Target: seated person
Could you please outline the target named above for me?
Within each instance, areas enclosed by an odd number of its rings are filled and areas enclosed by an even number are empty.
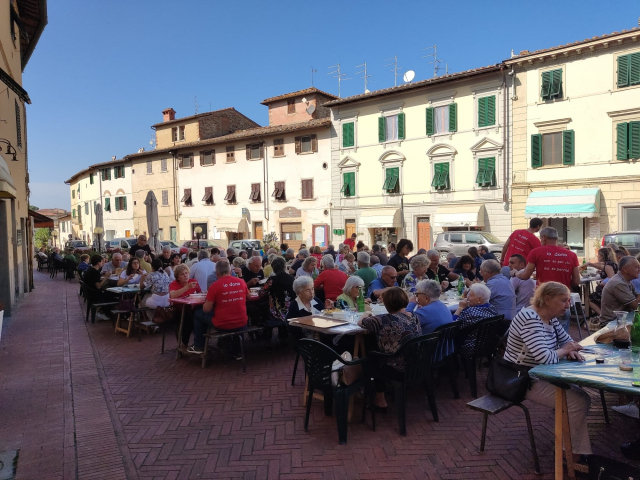
[[[459,275],[451,271],[447,268],[439,263],[440,261],[440,255],[438,251],[434,249],[430,249],[426,254],[430,262],[430,264],[426,272],[428,278],[430,279],[437,280],[440,284],[443,291],[445,291],[451,287],[450,282],[459,278]]]
[[[532,296],[533,297],[536,286],[536,281],[532,279],[524,280],[517,277],[517,273],[525,269],[527,262],[525,257],[520,254],[513,254],[509,259],[509,267],[510,281],[516,296],[516,314],[523,308],[529,307]]]
[[[370,255],[370,267],[376,271],[377,277],[378,279],[381,276],[384,265],[381,264],[380,261],[379,257],[377,255],[373,254],[374,255]]]
[[[366,251],[361,251],[357,253],[357,264],[358,268],[354,274],[362,278],[365,284],[365,289],[368,290],[371,283],[375,279],[379,278],[378,273],[375,269],[371,268],[370,263],[370,256]]]
[[[100,290],[104,287],[108,280],[108,276],[101,278],[100,270],[103,264],[103,258],[99,255],[96,254],[91,257],[91,266],[86,271],[84,275],[84,282],[88,287]]]
[[[486,318],[497,316],[498,314],[494,306],[489,303],[491,292],[487,286],[478,283],[471,286],[468,293],[467,298],[461,300],[458,308],[453,316],[453,321],[460,320],[461,322],[459,338],[463,338],[459,352],[464,357],[470,356],[473,352],[477,335],[476,331],[466,334],[476,323]]]
[[[474,274],[475,263],[472,257],[468,255],[464,255],[457,259],[453,272],[461,276],[465,279],[465,283],[468,288],[476,277],[475,272]]]
[[[515,315],[516,305],[516,296],[512,285],[509,279],[502,275],[500,263],[495,260],[488,259],[484,261],[481,266],[481,273],[489,290],[491,291],[490,302],[495,308],[499,315],[504,315],[504,321],[511,321]],[[506,329],[501,333],[506,333]]]
[[[402,282],[403,288],[411,294],[416,294],[416,284],[419,282],[428,278],[426,272],[430,265],[430,261],[426,254],[421,254],[419,253],[411,258],[409,262],[412,271],[405,276]]]
[[[251,256],[246,262],[245,266],[241,267],[241,272],[242,278],[248,287],[255,287],[259,285],[259,282],[265,278],[264,273],[262,267],[262,259],[258,256]]]
[[[602,292],[600,321],[601,325],[610,321],[616,319],[615,311],[632,311],[636,309],[640,300],[640,296],[635,290],[631,281],[637,278],[640,273],[640,263],[633,256],[623,256],[619,262],[619,271],[606,284]]]
[[[192,251],[188,253],[188,258],[185,264],[190,267],[194,264],[198,262],[197,256],[197,252],[193,251]]]
[[[78,265],[78,270],[82,272],[86,272],[89,267],[90,269],[90,256],[86,254],[84,254],[80,256],[80,262]]]
[[[360,288],[364,289],[364,281],[359,277],[354,275],[347,278],[342,291],[343,293],[336,298],[336,307],[342,309],[353,308],[357,308],[357,299],[360,293]],[[365,301],[370,302],[370,300],[366,297]]]
[[[189,266],[182,264],[176,267],[174,271],[175,279],[169,286],[169,295],[171,299],[176,298],[182,298],[194,293],[200,293],[201,289],[196,279],[189,279]],[[184,319],[181,343],[184,346],[188,345],[193,327],[193,310],[190,306],[177,303],[173,305],[173,310],[174,320],[179,324],[183,309],[184,307]]]
[[[356,269],[356,265],[354,264],[355,260],[355,256],[351,253],[345,253],[343,260],[339,264],[338,269],[342,271],[348,275],[355,273]]]
[[[171,265],[171,258],[172,254],[170,246],[167,245],[162,247],[162,254],[158,257],[162,262],[163,269]]]
[[[422,334],[427,334],[433,332],[436,328],[453,321],[451,312],[447,306],[440,300],[441,288],[438,282],[434,280],[421,280],[416,285],[415,289],[416,291],[415,296],[406,308],[406,312],[411,312],[419,319],[422,330]]]
[[[37,256],[42,260],[47,260],[48,258],[45,247],[41,247],[39,251],[37,252]]]
[[[618,265],[615,259],[615,252],[610,248],[605,247],[598,250],[598,262],[588,262],[582,265],[581,270],[591,267],[598,268],[600,276],[603,281],[597,285],[594,292],[589,295],[589,305],[591,309],[599,315],[601,310],[601,303],[602,291],[607,282],[618,272]],[[632,280],[633,285],[634,280]]]
[[[488,248],[484,245],[482,245],[478,247],[478,252],[481,257],[485,260],[493,260],[497,261],[497,259],[493,253],[489,252]]]
[[[145,272],[150,272],[151,270],[151,266],[149,262],[145,259],[149,257],[148,256],[144,250],[137,250],[135,254],[132,258],[135,259],[137,258],[139,262],[140,266],[141,269],[147,271]]]
[[[315,295],[313,278],[306,276],[295,278],[292,287],[297,297],[290,302],[289,309],[286,316],[286,320],[307,316],[320,314],[324,308],[323,304]],[[315,259],[314,257],[308,257]]]
[[[383,268],[381,277],[373,280],[369,286],[367,293],[367,296],[374,302],[378,300],[386,289],[398,286],[397,279],[397,273],[394,267],[388,265]]]
[[[56,249],[55,247],[51,256],[54,260],[62,263],[64,262],[64,258],[60,255],[59,250],[60,249],[56,247]]]
[[[459,259],[454,253],[450,252],[446,255],[447,261],[447,265],[450,270],[454,270],[455,269],[457,264],[458,264]]]
[[[294,277],[287,272],[286,262],[285,258],[276,255],[271,261],[273,273],[267,280],[259,292],[259,298],[268,298],[268,308],[269,314],[268,326],[265,330],[265,338],[270,341],[272,337],[273,327],[278,327],[278,336],[281,340],[286,339],[288,334],[285,322],[289,309],[290,305],[294,300],[296,295],[293,289]]]
[[[301,267],[297,269],[296,273],[296,277],[306,276],[310,277],[314,280],[319,275],[319,271],[317,268],[317,258],[312,256],[308,256],[303,262]]]
[[[107,273],[119,276],[122,271],[127,267],[127,263],[123,262],[123,258],[121,253],[114,253],[110,262],[105,263],[102,268],[102,272],[103,274]]]
[[[166,308],[170,306],[169,299],[169,286],[171,282],[169,277],[162,268],[162,262],[159,257],[151,262],[153,272],[141,275],[139,287],[141,291],[146,290],[150,291],[151,295],[146,295],[141,303],[144,306],[154,309],[158,307]],[[150,321],[153,317],[154,311],[147,311]]]
[[[136,256],[127,266],[125,270],[120,273],[120,277],[117,282],[117,286],[120,287],[126,285],[136,285],[140,283],[141,274],[148,273],[140,267],[140,261]]]
[[[348,277],[345,273],[335,268],[334,258],[331,254],[327,254],[322,257],[321,264],[323,269],[314,282],[314,288],[324,290],[325,300],[330,300],[334,302],[342,292],[342,290]]]
[[[216,274],[218,279],[209,287],[202,311],[206,314],[212,312],[214,316],[202,315],[196,315],[194,326],[194,345],[187,350],[191,353],[204,353],[204,335],[211,324],[218,331],[227,333],[243,331],[247,329],[248,318],[246,308],[246,300],[249,294],[246,283],[240,278],[231,277],[231,266],[227,260],[221,259],[216,264]],[[233,339],[224,338],[223,346],[230,349],[233,356],[238,360],[242,358],[240,339],[237,335]]]
[[[65,262],[66,261],[69,261],[77,264],[78,262],[77,258],[75,256],[70,250],[64,257]]]

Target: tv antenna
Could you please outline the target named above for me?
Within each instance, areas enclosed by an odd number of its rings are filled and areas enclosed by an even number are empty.
[[[341,72],[341,66],[339,62],[338,64],[328,67],[330,69],[335,69],[335,70],[328,73],[328,74],[333,76],[333,78],[337,78],[338,80],[338,97],[341,98],[341,82],[344,81],[352,79],[350,78],[343,78],[347,75]]]
[[[195,114],[198,114],[198,111],[199,105],[197,101],[197,98],[194,94],[193,99],[194,99],[193,102],[195,110]]]
[[[433,46],[424,48],[423,50],[429,50],[433,49],[433,53],[420,57],[423,58],[428,58],[433,57],[433,60],[427,63],[434,65],[434,78],[438,77],[438,71],[442,69],[439,64],[445,61],[437,58],[437,45]],[[446,72],[448,75],[448,64],[446,68]]]
[[[384,61],[389,61],[393,60],[393,62],[388,64],[383,65],[386,66],[393,66],[393,69],[389,70],[394,72],[394,86],[398,86],[397,85],[398,72],[403,70],[403,68],[398,66],[397,60],[397,56],[393,57]]]
[[[317,73],[317,70],[312,67],[314,66],[311,66],[311,85],[313,88],[314,80],[314,73]]]
[[[155,149],[155,135],[152,135],[149,141],[150,149]]]
[[[367,64],[365,61],[364,63],[355,67],[356,68],[364,67],[363,68],[363,70],[358,72],[354,72],[357,74],[363,74],[363,76],[361,77],[364,81],[364,93],[370,93],[369,89],[368,91],[368,86],[369,80],[367,79],[373,75],[367,73]]]

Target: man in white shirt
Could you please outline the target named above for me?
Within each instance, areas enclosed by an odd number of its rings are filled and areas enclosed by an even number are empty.
[[[189,276],[190,279],[196,279],[200,287],[203,292],[207,291],[207,278],[211,273],[215,272],[215,264],[210,260],[208,250],[203,249],[198,252],[198,262],[191,266]]]
[[[516,296],[516,313],[518,313],[522,308],[529,307],[531,298],[533,297],[536,285],[536,281],[530,278],[527,280],[523,280],[517,277],[517,273],[525,269],[527,263],[525,257],[520,254],[513,254],[509,259],[509,268],[511,276],[510,281],[514,289]]]

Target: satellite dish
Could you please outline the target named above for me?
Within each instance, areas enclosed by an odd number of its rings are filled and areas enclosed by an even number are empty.
[[[306,110],[307,114],[311,115],[315,112],[316,108],[315,105],[311,104],[313,105],[309,105]]]
[[[404,74],[403,79],[405,83],[410,83],[415,77],[415,73],[413,70],[409,70]]]
[[[369,89],[365,89],[365,92],[363,93],[367,94],[371,92],[370,91]]]
[[[307,101],[306,97],[304,97],[300,100],[304,103],[307,103]]]

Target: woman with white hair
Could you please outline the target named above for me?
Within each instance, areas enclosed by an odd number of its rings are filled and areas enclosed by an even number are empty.
[[[293,289],[296,295],[295,300],[290,303],[288,312],[286,316],[286,320],[312,315],[316,315],[321,314],[323,307],[321,300],[315,297],[315,293],[313,279],[308,276],[300,276],[293,283]]]
[[[356,302],[360,292],[360,288],[364,288],[364,282],[359,276],[349,276],[345,283],[342,290],[343,293],[336,298],[336,307],[342,309],[353,308],[357,307]],[[370,302],[370,299],[364,300]]]
[[[325,301],[330,300],[331,302],[335,302],[337,298],[342,292],[342,290],[348,277],[345,273],[335,268],[333,256],[329,254],[325,254],[322,258],[321,263],[322,270],[314,282],[315,289],[322,290],[324,291]]]
[[[402,283],[402,287],[411,294],[416,294],[416,286],[418,282],[428,279],[426,273],[431,263],[426,254],[418,254],[411,258],[409,263],[412,271],[406,275]]]
[[[461,334],[464,339],[458,352],[464,357],[471,355],[474,348],[477,335],[477,332],[472,332],[465,336],[465,332],[478,322],[486,318],[494,317],[498,315],[496,309],[489,303],[491,292],[486,285],[479,283],[471,285],[467,297],[461,300],[458,308],[452,317],[454,321],[461,320]]]
[[[318,277],[319,273],[317,266],[317,259],[312,256],[308,256],[303,262],[301,267],[297,270],[296,274],[296,278],[303,276],[311,277],[314,279]]]
[[[430,333],[442,325],[452,322],[452,315],[449,309],[444,303],[440,301],[441,287],[437,281],[433,280],[420,280],[415,287],[415,293],[406,309],[407,312],[413,312],[420,322],[423,335]]]

